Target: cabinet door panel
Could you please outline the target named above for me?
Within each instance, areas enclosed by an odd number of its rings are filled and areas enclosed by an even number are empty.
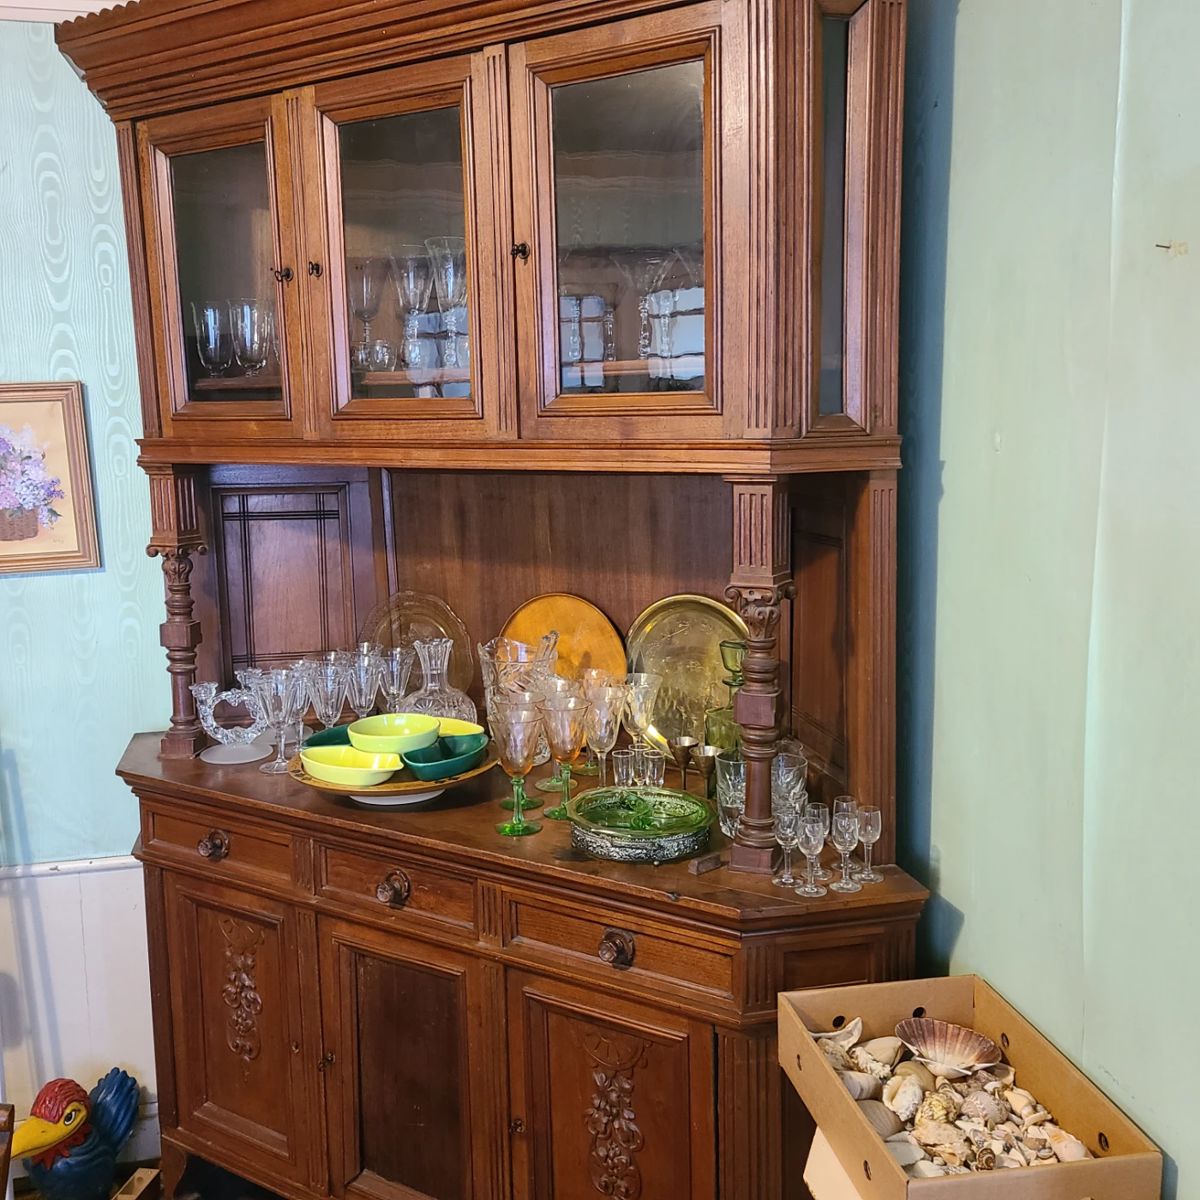
[[[476,1169],[474,1148],[489,1122],[478,1081],[472,1079],[471,1062],[484,1052],[478,1042],[488,1034],[479,1015],[478,966],[465,956],[336,920],[322,919],[319,928],[326,1045],[338,1048],[328,1081],[333,1190],[335,1195],[386,1200],[415,1197],[456,1200],[494,1195],[484,1173]]]
[[[740,33],[714,2],[514,46],[511,57],[516,237],[531,244],[531,258],[517,268],[521,362],[522,436],[575,437],[592,433],[652,437],[680,429],[690,438],[717,437],[726,429],[721,402],[737,357],[724,362],[721,295],[735,282],[722,269],[725,223],[735,226],[735,188],[725,197],[721,182],[739,154],[738,137],[719,140],[723,122],[736,129],[735,96],[722,95],[722,81],[740,57]],[[731,250],[731,265],[736,277],[746,266]]]
[[[298,360],[289,357],[299,327],[296,238],[284,100],[280,97],[234,103],[150,121],[139,127],[158,381],[165,436],[278,436],[300,432],[293,405],[301,390]]]
[[[312,982],[301,978],[298,918],[286,905],[208,882],[168,875],[165,889],[172,1003],[177,1032],[176,1067],[180,1129],[296,1183],[308,1184],[319,1170],[314,1117],[316,1039],[306,1037],[300,997],[312,994]]]
[[[712,1027],[635,1004],[605,997],[599,1005],[595,993],[568,985],[513,973],[508,988],[512,1115],[527,1127],[513,1142],[514,1195],[536,1200],[599,1195],[636,1196],[643,1200],[711,1200],[715,1193],[714,1173]]]
[[[316,167],[308,199],[314,241],[324,245],[325,272],[309,281],[324,318],[317,326],[325,394],[320,405],[322,429],[339,437],[429,435],[474,436],[499,430],[512,388],[496,344],[499,337],[512,340],[511,323],[500,316],[511,307],[510,256],[496,246],[493,212],[507,205],[507,160],[497,155],[491,131],[498,115],[489,98],[489,79],[503,72],[503,50],[442,60],[318,86],[314,91]]]

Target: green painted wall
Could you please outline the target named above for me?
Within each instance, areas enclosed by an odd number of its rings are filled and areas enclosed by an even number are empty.
[[[0,22],[0,382],[83,380],[103,564],[100,571],[0,576],[0,865],[128,853],[137,831],[136,802],[112,772],[132,730],[164,726],[168,702],[156,629],[161,613],[161,571],[144,553],[149,530],[148,491],[135,460],[141,430],[128,277],[113,126],[54,46],[52,25]]]
[[[980,972],[1037,1023],[1165,1148],[1168,1198],[1200,1196],[1200,1156],[1192,1128],[1200,1053],[1189,1040],[1200,980],[1190,923],[1200,903],[1200,878],[1190,863],[1197,831],[1192,740],[1199,717],[1200,475],[1194,466],[1200,439],[1200,145],[1199,6],[1192,0],[910,0],[903,266],[902,379],[906,466],[902,503],[901,768],[903,858],[938,890],[922,932],[928,968]]]

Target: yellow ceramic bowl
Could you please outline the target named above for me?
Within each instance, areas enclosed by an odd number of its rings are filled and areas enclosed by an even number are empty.
[[[483,726],[478,724],[455,718],[440,718],[440,727],[438,736],[445,738],[477,734],[484,732]]]
[[[376,715],[353,722],[347,729],[352,746],[364,752],[399,754],[423,748],[432,744],[439,735],[440,718],[412,713],[397,713]]]
[[[382,783],[402,767],[402,761],[397,753],[369,753],[344,744],[301,749],[300,755],[305,771],[316,780],[346,786],[367,787]]]

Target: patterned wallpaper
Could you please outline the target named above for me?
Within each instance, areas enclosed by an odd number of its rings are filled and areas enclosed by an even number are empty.
[[[164,726],[170,704],[156,630],[162,614],[160,570],[143,552],[149,529],[148,492],[136,460],[140,415],[114,128],[54,45],[52,25],[0,21],[0,381],[83,380],[103,565],[97,571],[0,576],[0,865],[127,854],[136,835],[136,803],[112,771],[132,731]]]

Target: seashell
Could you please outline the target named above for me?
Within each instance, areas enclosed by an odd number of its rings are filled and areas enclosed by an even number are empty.
[[[966,1077],[981,1068],[990,1068],[1001,1061],[1001,1051],[991,1040],[971,1029],[931,1018],[907,1018],[896,1025],[896,1034],[913,1053],[916,1058],[926,1064],[935,1075],[952,1079]]]
[[[861,1017],[857,1017],[844,1024],[841,1028],[827,1032],[812,1033],[812,1037],[820,1043],[832,1043],[847,1051],[853,1046],[857,1044],[861,1037],[863,1024]]]
[[[882,1081],[890,1078],[892,1071],[891,1066],[874,1058],[863,1046],[855,1046],[849,1052],[849,1057],[855,1069],[873,1075]]]
[[[842,1071],[840,1077],[854,1100],[876,1099],[880,1097],[882,1089],[881,1081],[868,1073],[853,1071]]]
[[[867,1040],[861,1043],[861,1049],[877,1061],[893,1068],[904,1051],[904,1044],[900,1038],[893,1036],[886,1036]]]
[[[975,1166],[978,1171],[990,1171],[995,1168],[997,1155],[993,1149],[989,1146],[984,1146],[977,1149],[975,1161]]]
[[[916,1141],[923,1146],[930,1147],[939,1147],[943,1145],[953,1145],[960,1142],[965,1144],[966,1140],[959,1129],[952,1124],[938,1121],[917,1121],[914,1125],[912,1132]]]
[[[1094,1157],[1087,1147],[1076,1137],[1052,1123],[1046,1123],[1040,1127],[1044,1133],[1055,1155],[1060,1162],[1079,1161]]]
[[[960,1116],[982,1121],[989,1125],[994,1125],[1006,1119],[1011,1111],[1007,1103],[1002,1099],[984,1090],[977,1090],[968,1094],[963,1100],[960,1110]]]
[[[908,1167],[927,1158],[926,1152],[912,1142],[887,1142],[885,1144],[889,1152],[901,1167]]]
[[[994,1162],[994,1169],[1001,1169],[1023,1167],[1027,1165],[1024,1159],[1014,1154],[1010,1151],[1006,1151],[997,1155]]]
[[[1053,1121],[1052,1115],[1043,1107],[1039,1106],[1035,1111],[1024,1118],[1023,1122],[1025,1129],[1031,1129],[1043,1124]]]
[[[949,1173],[943,1165],[936,1164],[928,1159],[922,1159],[906,1168],[908,1175],[913,1178],[931,1178],[943,1176]]]
[[[977,1071],[975,1075],[991,1077],[985,1083],[993,1081],[1010,1088],[1015,1081],[1015,1070],[1010,1064],[999,1062],[991,1066]]]
[[[926,1092],[935,1091],[937,1084],[933,1075],[925,1065],[914,1060],[909,1060],[898,1064],[893,1069],[893,1076],[909,1076],[918,1080],[921,1086],[922,1095]]]
[[[952,1123],[958,1115],[958,1107],[954,1100],[941,1091],[926,1094],[915,1114],[915,1122],[920,1123]]]
[[[1033,1095],[1021,1088],[1011,1087],[1002,1092],[1003,1099],[1018,1116],[1025,1117],[1036,1111],[1037,1103]]]
[[[830,1065],[837,1071],[854,1070],[854,1064],[846,1049],[836,1042],[822,1040],[817,1043]]]
[[[875,1099],[867,1099],[857,1102],[860,1110],[882,1138],[886,1139],[899,1132],[903,1129],[903,1123],[897,1114],[879,1100]]]
[[[908,1121],[913,1118],[922,1102],[925,1093],[918,1078],[908,1075],[893,1074],[892,1078],[883,1086],[882,1093],[883,1103],[900,1117],[901,1121]]]

